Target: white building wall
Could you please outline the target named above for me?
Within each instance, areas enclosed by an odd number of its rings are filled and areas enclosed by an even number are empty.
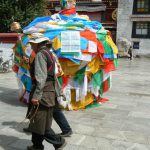
[[[11,56],[13,52],[13,49],[12,49],[14,45],[13,43],[6,43],[8,44],[4,43],[0,43],[0,50],[3,52],[0,52],[0,57],[4,58],[3,59],[3,61],[5,61],[11,59],[10,55]]]
[[[130,21],[130,17],[128,17],[132,14],[133,4],[133,0],[118,0],[118,12],[117,27],[117,40],[120,37],[124,37],[128,39],[129,40],[131,40],[132,26],[132,22]]]
[[[140,49],[139,50],[135,50],[136,53],[140,55],[140,54],[145,55],[149,55],[150,57],[150,39],[138,39],[140,43]],[[134,39],[133,38],[133,40],[134,40]]]
[[[140,46],[139,49],[135,50],[133,50],[133,54],[135,55],[139,54],[137,55],[150,55],[150,39],[147,39],[131,38],[132,34],[132,22],[130,18],[132,14],[133,8],[133,1],[135,0],[118,0],[118,12],[117,29],[117,40],[120,37],[124,37],[126,38],[133,43],[135,41],[136,43],[136,41],[140,43],[139,46]]]

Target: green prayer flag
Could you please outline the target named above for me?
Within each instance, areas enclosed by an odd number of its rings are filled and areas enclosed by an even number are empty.
[[[60,76],[61,77],[58,77],[59,82],[62,86],[63,84],[62,76]]]
[[[113,54],[113,50],[109,44],[105,41],[104,40],[103,44],[105,52],[105,54],[109,54],[112,55]]]
[[[89,109],[101,106],[101,104],[94,102],[96,103],[91,104],[87,106],[86,105],[86,109]]]
[[[80,84],[82,84],[84,79],[86,67],[83,67],[83,68],[76,72],[74,79],[74,81],[76,81]]]
[[[108,34],[102,33],[104,34],[100,33],[99,34],[99,30],[96,34],[98,40],[102,43],[106,40],[106,35]]]
[[[114,63],[115,67],[118,67],[119,65],[119,60],[116,58],[114,58]]]
[[[95,86],[93,87],[101,86],[103,77],[103,74],[101,70],[100,69],[97,73],[93,74],[92,79],[92,84]]]

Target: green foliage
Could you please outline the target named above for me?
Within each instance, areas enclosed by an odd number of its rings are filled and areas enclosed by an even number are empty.
[[[43,16],[44,11],[45,13],[46,4],[45,0],[0,0],[0,32],[10,32],[10,24],[14,21],[19,22],[23,28],[25,26],[32,21],[35,17],[42,16]]]

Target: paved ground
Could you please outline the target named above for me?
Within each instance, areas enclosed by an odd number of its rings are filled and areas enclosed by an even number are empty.
[[[150,61],[149,59],[140,58],[142,59],[135,59],[131,62],[126,59],[120,59],[120,65],[117,71],[113,73],[112,83],[113,83],[112,89],[104,96],[110,99],[110,101],[97,108],[88,110],[71,112],[65,112],[68,119],[73,129],[74,133],[71,138],[67,138],[68,145],[63,150],[150,150],[150,65],[149,67]],[[27,145],[31,144],[30,140],[31,136],[26,134],[22,132],[22,128],[28,125],[25,123],[19,124],[25,116],[26,111],[26,107],[20,104],[17,99],[17,85],[14,73],[7,73],[5,74],[0,74],[0,150],[25,150]],[[53,147],[49,144],[45,142],[45,150],[53,150]],[[60,131],[58,127],[54,121],[53,123],[53,128],[56,132]]]

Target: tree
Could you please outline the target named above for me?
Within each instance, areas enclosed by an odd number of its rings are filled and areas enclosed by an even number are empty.
[[[36,17],[41,16],[43,16],[44,11],[45,13],[46,5],[46,1],[44,0],[0,0],[1,1],[0,4],[0,23],[1,29],[0,27],[0,32],[10,32],[10,24],[14,21],[16,21],[20,23],[22,27],[26,26],[29,23]]]

